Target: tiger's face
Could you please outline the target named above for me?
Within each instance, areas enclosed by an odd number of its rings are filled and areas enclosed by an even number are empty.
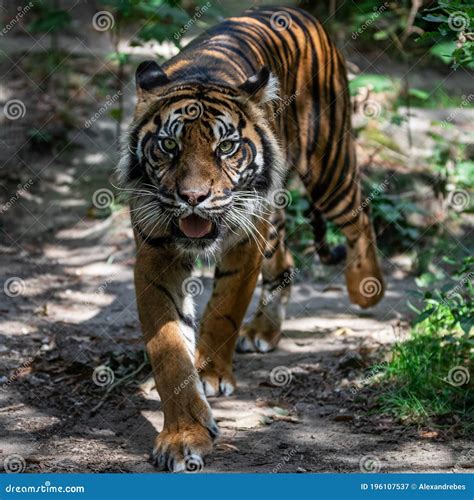
[[[132,222],[143,233],[169,236],[176,245],[188,250],[214,251],[236,235],[252,237],[256,230],[255,220],[269,209],[268,202],[272,192],[280,186],[282,165],[281,154],[277,141],[266,119],[262,102],[258,102],[245,86],[235,90],[202,84],[160,85],[158,91],[150,92],[139,85],[145,78],[138,76],[139,100],[126,163],[126,177],[136,194],[132,198]],[[267,75],[263,75],[266,85],[269,79]],[[258,77],[248,85],[254,86]]]

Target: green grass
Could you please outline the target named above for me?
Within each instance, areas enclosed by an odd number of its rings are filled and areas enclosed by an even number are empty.
[[[474,347],[474,294],[470,279],[474,271],[474,259],[468,258],[464,262],[461,273],[456,273],[453,277],[454,284],[448,285],[439,290],[422,294],[424,306],[415,320],[408,339],[393,346],[391,360],[387,365],[378,386],[379,394],[378,399],[382,411],[396,416],[405,421],[426,424],[443,421],[443,419],[457,419],[465,430],[474,429],[474,395],[473,391],[474,361],[473,351]]]
[[[468,371],[468,342],[463,347],[461,341],[454,342],[450,345],[442,336],[433,334],[423,329],[418,329],[411,333],[411,338],[406,342],[397,344],[393,350],[393,358],[387,368],[385,375],[385,392],[380,399],[382,409],[390,413],[394,413],[401,418],[421,422],[440,416],[451,414],[466,415],[469,397],[473,405],[474,401],[469,393],[468,387],[457,387],[448,382],[450,370],[456,367],[465,367]]]

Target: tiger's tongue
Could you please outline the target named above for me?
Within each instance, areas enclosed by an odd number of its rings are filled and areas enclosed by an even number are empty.
[[[192,238],[201,238],[205,236],[211,232],[212,228],[212,223],[208,220],[201,217],[195,214],[192,214],[179,220],[179,228],[187,237]]]

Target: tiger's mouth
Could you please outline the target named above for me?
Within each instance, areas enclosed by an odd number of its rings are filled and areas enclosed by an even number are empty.
[[[179,238],[183,238],[197,240],[216,239],[218,235],[218,227],[216,223],[208,219],[201,217],[193,212],[192,214],[174,221],[172,225],[172,229],[173,235]]]

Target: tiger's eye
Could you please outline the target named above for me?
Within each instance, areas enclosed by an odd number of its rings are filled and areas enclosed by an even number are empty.
[[[177,148],[177,143],[174,139],[170,138],[164,138],[162,141],[162,146],[165,151],[169,153],[170,153],[174,152]]]
[[[224,140],[226,141],[221,142],[218,146],[219,151],[224,154],[231,152],[234,147],[234,142],[233,142],[229,140]]]

